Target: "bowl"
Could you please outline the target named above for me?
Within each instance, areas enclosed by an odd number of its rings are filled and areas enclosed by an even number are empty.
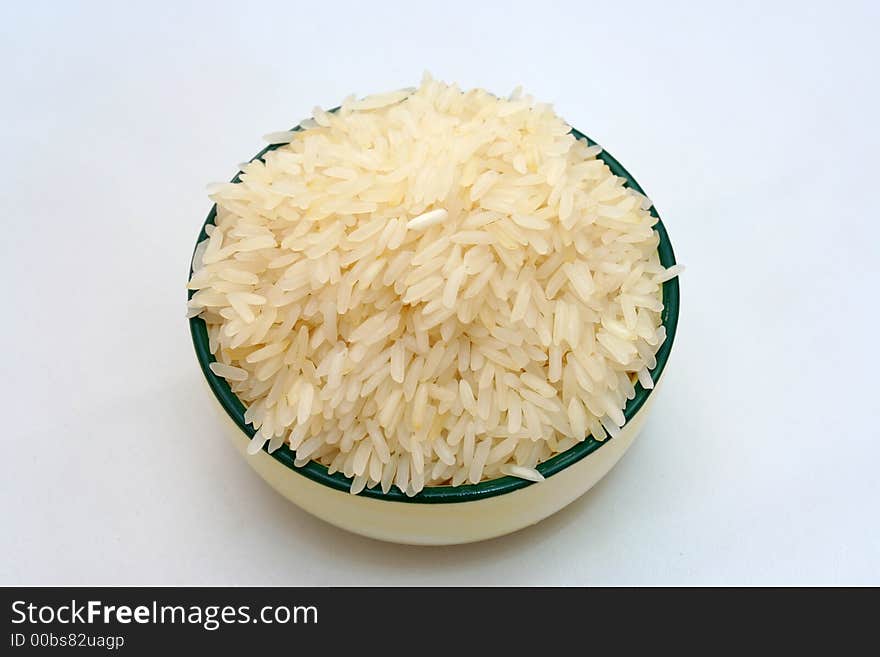
[[[256,431],[244,419],[245,408],[224,379],[214,374],[208,367],[215,357],[210,353],[206,323],[199,317],[189,319],[189,324],[196,356],[207,384],[224,418],[228,436],[250,466],[276,491],[301,508],[335,526],[372,538],[397,543],[420,545],[447,545],[474,542],[507,534],[536,523],[558,511],[588,491],[620,460],[643,426],[657,395],[675,336],[679,309],[679,286],[677,277],[663,283],[663,310],[660,318],[668,336],[656,354],[656,366],[650,371],[656,386],[649,390],[635,382],[635,396],[624,408],[625,423],[618,435],[600,441],[590,436],[580,443],[536,466],[546,480],[536,483],[508,476],[467,485],[427,487],[411,498],[395,488],[384,494],[379,488],[367,488],[357,495],[349,494],[351,480],[340,472],[329,474],[326,466],[313,461],[296,468],[294,452],[283,446],[270,455],[266,447],[255,455],[245,453],[249,441]],[[675,264],[675,256],[665,228],[653,205],[649,212],[658,219],[655,228],[659,236],[658,255],[665,268]],[[605,162],[614,174],[625,179],[629,187],[644,194],[637,181],[604,149],[597,157]],[[205,226],[215,222],[216,204],[207,216],[196,243],[206,238]],[[573,128],[570,133],[591,145],[596,142]],[[281,145],[270,145],[251,159],[258,159]],[[231,182],[240,182],[237,174]]]

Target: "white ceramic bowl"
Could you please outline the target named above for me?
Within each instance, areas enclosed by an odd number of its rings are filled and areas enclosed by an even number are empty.
[[[211,372],[209,365],[214,359],[209,350],[206,325],[199,317],[190,319],[190,328],[197,357],[210,390],[224,412],[233,444],[262,478],[287,499],[316,516],[336,526],[368,537],[399,543],[426,545],[443,545],[473,542],[503,535],[536,523],[559,510],[583,494],[605,475],[623,455],[641,429],[656,398],[656,392],[674,340],[679,310],[679,285],[676,277],[663,285],[664,308],[661,317],[668,336],[657,352],[657,365],[651,372],[656,384],[654,390],[647,390],[637,383],[635,396],[624,409],[626,421],[618,436],[600,442],[589,436],[582,442],[538,466],[546,480],[537,484],[510,476],[473,485],[430,487],[410,498],[394,488],[385,495],[378,489],[366,489],[357,496],[348,492],[351,481],[340,473],[329,475],[325,466],[311,462],[302,467],[294,467],[294,453],[284,446],[270,454],[264,450],[252,456],[245,452],[254,429],[244,421],[244,407],[231,391],[226,381]],[[658,217],[656,229],[660,239],[657,253],[666,268],[675,264],[674,254],[664,226]],[[599,155],[614,174],[625,178],[631,188],[644,193],[640,186],[615,159],[604,151]],[[205,225],[212,224],[216,214],[216,206],[208,215]],[[571,130],[576,137],[594,143],[581,133]],[[204,225],[197,241],[205,239]],[[259,158],[274,146],[270,146],[254,158]]]
[[[625,453],[643,426],[655,398],[653,394],[635,416],[626,423],[619,436],[606,442],[601,448],[543,481],[508,492],[472,500],[426,503],[377,499],[338,490],[300,475],[265,451],[252,455],[245,453],[249,440],[238,426],[226,415],[227,432],[235,447],[247,462],[269,485],[294,504],[335,526],[372,538],[398,543],[417,545],[444,545],[468,543],[500,536],[534,524],[556,512],[582,495],[603,477]]]

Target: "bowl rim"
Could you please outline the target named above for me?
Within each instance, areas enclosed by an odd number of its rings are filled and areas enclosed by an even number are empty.
[[[481,500],[523,489],[536,483],[510,475],[473,484],[429,486],[411,497],[393,487],[386,494],[378,487],[363,489],[359,496],[378,500],[417,504],[460,503]],[[189,318],[190,333],[198,362],[212,392],[226,413],[249,440],[256,430],[244,420],[245,407],[232,391],[225,379],[214,374],[208,366],[216,360],[210,351],[206,323],[199,317]],[[656,353],[656,365],[650,372],[656,386],[662,375],[669,357],[677,329],[680,300],[679,282],[677,275],[662,285],[663,309],[661,313],[661,323],[666,329],[666,339]],[[336,490],[349,493],[352,480],[341,472],[329,474],[326,466],[312,460],[300,467],[294,465],[295,452],[283,446],[270,454],[266,444],[263,451],[298,475]],[[589,434],[585,440],[539,464],[536,468],[545,478],[549,478],[591,454],[613,439],[610,435],[600,442]],[[661,264],[668,268],[676,264],[674,252],[665,227],[653,203],[648,212],[657,219],[654,229],[659,235],[658,253]],[[604,149],[596,156],[603,161],[616,176],[624,178],[627,186],[643,194],[644,190],[627,170]],[[625,405],[624,414],[627,423],[637,414],[653,391],[635,382],[635,396]],[[196,241],[196,245],[207,237],[206,226],[215,222],[217,207],[214,203],[206,218]],[[570,132],[574,137],[591,145],[598,145],[595,141],[572,127]],[[254,161],[285,144],[270,144],[248,161]],[[240,171],[229,182],[240,183]],[[191,257],[188,281],[193,274]],[[195,291],[188,290],[188,300]],[[291,130],[296,131],[301,129],[299,125]]]

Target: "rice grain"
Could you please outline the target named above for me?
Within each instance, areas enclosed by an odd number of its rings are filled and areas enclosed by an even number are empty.
[[[281,146],[240,167],[240,183],[209,186],[218,214],[194,254],[187,315],[205,320],[214,375],[225,378],[246,408],[245,418],[257,431],[247,450],[293,448],[297,466],[315,460],[351,478],[351,493],[377,486],[415,495],[426,486],[474,483],[503,474],[541,482],[536,465],[592,435],[598,440],[618,435],[636,381],[650,390],[657,349],[665,340],[661,286],[684,269],[660,265],[649,200],[624,185],[597,156],[602,149],[577,140],[550,107],[519,93],[506,100],[479,90],[464,91],[427,78],[419,89],[346,100],[336,113],[316,108],[299,130],[267,134],[267,142]]]

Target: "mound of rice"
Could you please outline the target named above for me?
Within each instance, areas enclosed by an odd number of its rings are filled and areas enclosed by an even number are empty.
[[[242,167],[241,182],[213,185],[210,195],[217,205],[216,225],[195,252],[188,316],[201,316],[208,326],[214,373],[226,379],[247,408],[246,418],[257,430],[248,451],[290,445],[299,466],[313,459],[352,478],[351,493],[378,485],[386,492],[394,485],[410,496],[430,485],[473,483],[507,474],[540,481],[536,465],[592,435],[599,440],[616,434],[625,421],[622,410],[634,394],[635,379],[652,388],[649,371],[666,333],[660,323],[662,282],[678,273],[660,265],[649,202],[595,158],[600,149],[575,139],[551,107],[518,93],[502,100],[479,88],[465,92],[426,77],[420,88],[347,101],[333,114],[317,108],[300,130],[270,135],[270,142],[285,145]]]

